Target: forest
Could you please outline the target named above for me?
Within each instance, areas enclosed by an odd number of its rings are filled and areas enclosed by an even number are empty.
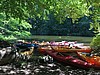
[[[89,19],[89,17],[85,16],[81,18],[77,21],[74,23],[73,23],[71,18],[66,18],[66,19],[63,23],[59,23],[51,14],[49,17],[49,20],[41,20],[38,18],[35,19],[37,20],[31,19],[29,19],[29,23],[33,26],[32,27],[30,31],[32,35],[47,35],[51,36],[49,35],[60,36],[79,36],[92,37],[96,34],[94,33],[93,32],[93,28],[92,30],[88,30],[90,29],[90,25],[89,22],[93,20]]]

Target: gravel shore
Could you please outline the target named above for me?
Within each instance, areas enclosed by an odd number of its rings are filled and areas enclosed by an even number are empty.
[[[20,64],[22,65],[18,65],[18,63],[14,64],[10,64],[2,66],[0,66],[0,75],[100,75],[100,70],[93,70],[95,69],[86,70],[82,69],[74,68],[71,66],[66,66],[62,64],[55,61],[56,62],[46,62],[42,63],[44,62],[33,61],[30,61],[26,62]]]

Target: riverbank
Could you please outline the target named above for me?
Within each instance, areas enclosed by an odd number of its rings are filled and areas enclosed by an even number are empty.
[[[20,66],[15,67],[15,65],[11,65],[11,64],[3,66],[0,66],[0,75],[99,75],[100,73],[100,71],[98,70],[91,69],[87,70],[82,69],[74,68],[70,66],[66,66],[62,64],[55,61],[56,62],[46,63],[48,62],[43,63],[43,62],[32,61],[30,62],[25,63],[25,62]]]

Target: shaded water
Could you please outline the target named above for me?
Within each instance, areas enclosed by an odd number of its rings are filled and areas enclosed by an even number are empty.
[[[89,44],[92,40],[93,37],[89,37],[75,36],[44,36],[38,35],[34,35],[29,38],[25,38],[25,40],[32,41],[32,40],[45,41],[74,41],[81,42],[87,44]]]

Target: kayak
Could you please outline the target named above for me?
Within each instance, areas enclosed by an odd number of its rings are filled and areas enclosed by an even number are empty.
[[[93,64],[93,68],[100,69],[100,56],[92,55],[93,56],[90,55],[89,57],[89,53],[87,56],[87,53],[79,52],[77,52],[78,56],[82,59],[88,62],[89,63]]]
[[[19,43],[15,45],[17,50],[18,50],[18,52],[24,55],[32,55],[32,54],[35,48],[36,50],[38,47],[38,45],[30,43],[25,43],[19,44]]]
[[[40,46],[37,48],[40,53],[45,53],[46,50],[51,50],[53,49],[49,46]]]
[[[32,55],[34,50],[34,47],[32,47],[30,48],[26,49],[23,51],[18,52],[21,53],[23,55]]]
[[[84,69],[88,69],[92,68],[92,64],[82,60],[73,56],[71,56],[68,52],[68,56],[65,52],[65,54],[55,51],[51,50],[46,50],[46,54],[47,54],[53,58],[54,59],[58,61],[67,65],[69,65],[75,67]]]
[[[85,47],[80,48],[82,47],[78,48],[71,48],[64,46],[59,46],[61,47],[57,46],[51,46],[53,50],[55,50],[59,52],[91,52],[91,48],[89,47],[83,46]]]
[[[60,47],[56,46],[42,46],[44,47],[39,47],[38,50],[43,53],[45,53],[46,50],[54,50],[58,52],[91,52],[91,48],[87,47],[88,48],[83,47],[85,48],[69,48],[65,46],[64,48],[64,46]]]

